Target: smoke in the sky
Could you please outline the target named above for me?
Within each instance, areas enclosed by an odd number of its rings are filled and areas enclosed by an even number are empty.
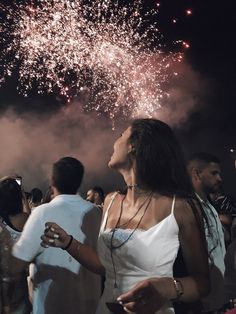
[[[176,72],[178,75],[172,81],[168,89],[169,97],[165,99],[162,109],[160,112],[159,118],[165,121],[171,125],[178,128],[182,128],[188,119],[191,114],[196,111],[207,105],[204,101],[204,99],[206,96],[208,88],[208,83],[202,78],[200,74],[193,70],[189,64],[183,62],[179,64],[176,68]]]
[[[0,119],[1,168],[0,169],[0,176],[18,174],[22,176],[25,190],[29,191],[34,187],[39,187],[45,190],[49,184],[50,170],[53,162],[64,156],[73,156],[80,159],[84,164],[86,169],[84,182],[82,188],[83,192],[93,185],[100,185],[108,192],[122,186],[123,182],[119,175],[108,169],[107,164],[113,151],[113,143],[118,134],[123,130],[122,119],[115,119],[116,131],[112,130],[112,122],[94,113],[83,113],[80,104],[76,102],[68,106],[49,116],[30,113],[21,114],[17,114],[14,110],[9,108]],[[189,115],[195,111],[199,111],[199,106],[204,106],[204,95],[206,88],[206,83],[187,65],[182,63],[178,70],[178,75],[168,88],[169,98],[164,101],[163,108],[159,110],[158,117],[176,128],[185,128]]]
[[[23,178],[23,183],[26,190],[29,190],[36,186],[44,188],[49,184],[50,170],[53,162],[64,156],[74,156],[82,161],[86,168],[86,176],[84,184],[101,185],[108,186],[107,180],[110,178],[110,182],[113,182],[112,176],[112,172],[107,169],[107,164],[113,149],[112,144],[116,135],[108,121],[91,114],[82,114],[77,104],[62,110],[50,117],[28,114],[22,115],[19,118],[12,110],[8,110],[0,120],[1,165],[0,175],[5,175],[20,174]],[[111,173],[107,175],[108,170]],[[114,185],[110,184],[111,188]]]

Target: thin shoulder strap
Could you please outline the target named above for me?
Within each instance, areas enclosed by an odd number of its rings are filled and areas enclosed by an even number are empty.
[[[174,195],[172,203],[171,212],[172,215],[174,213],[174,209],[175,205],[176,195]]]
[[[108,215],[108,213],[113,203],[115,198],[119,192],[115,192],[111,197],[110,203],[109,204],[104,215],[104,217],[101,225],[100,232],[100,234],[103,230],[104,231],[107,221]]]

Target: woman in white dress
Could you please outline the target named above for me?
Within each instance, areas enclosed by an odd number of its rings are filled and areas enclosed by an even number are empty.
[[[114,151],[109,163],[109,167],[118,171],[123,177],[127,186],[127,193],[111,193],[105,198],[103,220],[99,236],[97,252],[73,239],[69,234],[54,223],[48,221],[42,240],[43,247],[48,245],[63,248],[83,265],[95,273],[105,275],[106,279],[104,292],[97,310],[98,314],[115,313],[151,313],[165,314],[174,313],[172,301],[192,302],[199,299],[207,294],[209,289],[208,258],[202,224],[201,210],[192,190],[186,170],[181,151],[172,131],[168,125],[156,119],[136,119],[122,134],[114,143]],[[182,249],[184,261],[187,267],[189,275],[182,278],[173,278],[173,265],[180,247]]]

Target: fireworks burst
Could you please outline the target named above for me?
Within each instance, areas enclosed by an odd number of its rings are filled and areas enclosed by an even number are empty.
[[[148,116],[155,116],[161,103],[164,93],[162,89],[162,84],[167,81],[170,75],[176,75],[170,69],[173,62],[180,61],[180,55],[172,53],[166,54],[161,51],[160,35],[157,23],[157,16],[158,10],[151,9],[145,10],[141,0],[132,1],[132,5],[126,5],[114,0],[95,0],[90,3],[83,0],[70,1],[64,0],[41,0],[35,4],[29,1],[27,5],[17,2],[12,7],[0,6],[5,16],[0,27],[2,52],[3,74],[0,83],[6,76],[10,76],[16,68],[19,72],[19,89],[26,95],[36,84],[39,93],[59,92],[70,101],[71,97],[77,95],[84,98],[84,110],[95,110],[99,112],[107,112],[112,119],[121,113],[126,116],[136,117],[144,114]],[[153,23],[148,23],[151,19]]]

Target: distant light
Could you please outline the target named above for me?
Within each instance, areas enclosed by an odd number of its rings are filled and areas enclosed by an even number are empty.
[[[186,15],[192,15],[192,10],[191,9],[187,9],[186,11]]]
[[[186,47],[187,49],[190,48],[190,44],[184,41],[182,42],[184,43],[182,43],[185,49]]]
[[[179,61],[177,62],[182,62],[183,60],[183,55],[179,55],[177,60]]]

